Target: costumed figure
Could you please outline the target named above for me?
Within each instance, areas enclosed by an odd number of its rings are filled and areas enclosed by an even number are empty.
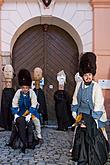
[[[13,96],[14,98],[15,91],[12,87],[12,78],[13,80],[14,71],[12,65],[8,64],[9,65],[5,65],[5,67],[3,69],[3,73],[5,80],[5,87],[2,92],[1,103],[1,123],[0,125],[6,130],[11,130],[12,126],[12,122],[13,118],[11,111],[12,102]]]
[[[42,69],[38,67],[37,66],[34,70],[34,76],[35,84],[35,88],[33,89],[35,92],[37,96],[37,101],[38,99],[39,106],[38,110],[41,116],[41,124],[45,125],[48,121],[48,117],[47,110],[46,101],[44,92],[40,87],[40,81],[42,78]]]
[[[83,80],[82,82],[78,82],[76,85],[75,91],[73,97],[72,105],[71,108],[73,117],[76,119],[76,123],[72,126],[75,126],[72,150],[72,157],[75,162],[79,165],[103,165],[107,160],[109,148],[108,144],[108,140],[105,128],[105,124],[107,120],[106,112],[104,106],[104,100],[103,96],[102,91],[98,83],[96,83],[93,79],[96,73],[96,56],[95,54],[91,52],[87,52],[81,57],[79,67],[79,73]]]
[[[69,95],[64,89],[64,84],[66,81],[66,76],[63,70],[61,71],[57,74],[57,80],[59,84],[58,86],[58,90],[54,93],[55,107],[56,115],[58,126],[57,130],[65,131],[69,129],[68,128],[70,121],[71,116],[72,118],[71,109],[71,100]]]
[[[39,115],[37,107],[38,104],[37,99],[35,92],[31,89],[30,88],[32,81],[31,76],[29,71],[25,69],[21,69],[18,74],[18,77],[19,85],[22,87],[16,91],[18,92],[16,92],[12,102],[12,112],[14,115],[14,121],[15,123],[13,127],[11,136],[8,144],[6,145],[13,147],[14,141],[16,138],[18,134],[23,145],[22,146],[21,150],[24,154],[25,152],[26,147],[34,149],[33,138],[32,122],[34,123],[37,134],[38,139],[42,139],[41,132],[41,128],[40,124]]]

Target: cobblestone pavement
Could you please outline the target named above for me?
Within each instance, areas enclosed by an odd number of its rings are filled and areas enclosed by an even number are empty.
[[[71,144],[73,132],[70,130],[66,132],[58,131],[52,128],[43,128],[42,131],[44,142],[42,145],[43,146],[35,146],[37,147],[33,150],[29,149],[26,149],[26,153],[24,154],[20,152],[20,149],[14,150],[11,148],[5,145],[8,141],[11,132],[4,131],[0,132],[0,165],[74,165],[74,164],[71,159],[71,155],[70,155],[69,151],[71,147]],[[106,165],[110,165],[110,157],[107,162]]]

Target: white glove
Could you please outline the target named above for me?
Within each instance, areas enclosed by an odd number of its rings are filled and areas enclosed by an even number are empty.
[[[31,117],[31,113],[27,115],[25,120],[28,122],[30,121]]]
[[[40,104],[38,102],[37,105],[37,109],[39,109]]]
[[[14,122],[16,122],[16,119],[20,116],[16,114],[14,116]]]
[[[77,115],[76,112],[75,113],[73,110],[72,115],[75,120]]]

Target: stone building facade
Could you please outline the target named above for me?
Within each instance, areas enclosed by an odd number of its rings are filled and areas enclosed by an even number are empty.
[[[94,51],[97,55],[97,64],[98,68],[97,71],[96,80],[102,79],[106,80],[110,80],[110,36],[109,38],[110,30],[109,32],[110,26],[110,0],[52,0],[48,7],[45,6],[42,0],[0,0],[0,70],[6,64],[12,63],[13,58],[13,54],[12,52],[14,48],[16,42],[20,35],[28,29],[33,26],[38,25],[44,25],[44,24],[56,26],[60,28],[65,30],[74,40],[78,48],[78,58],[80,58],[80,53],[88,51]],[[110,89],[107,88],[103,90],[105,98],[105,103],[107,111],[108,117],[110,117],[110,111],[109,113],[110,103]],[[4,80],[2,74],[2,70],[0,73],[1,80],[0,78],[0,88],[2,89],[4,86]]]

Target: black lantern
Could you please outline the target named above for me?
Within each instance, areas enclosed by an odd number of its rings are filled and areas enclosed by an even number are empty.
[[[45,6],[48,7],[50,4],[52,0],[42,0]]]

